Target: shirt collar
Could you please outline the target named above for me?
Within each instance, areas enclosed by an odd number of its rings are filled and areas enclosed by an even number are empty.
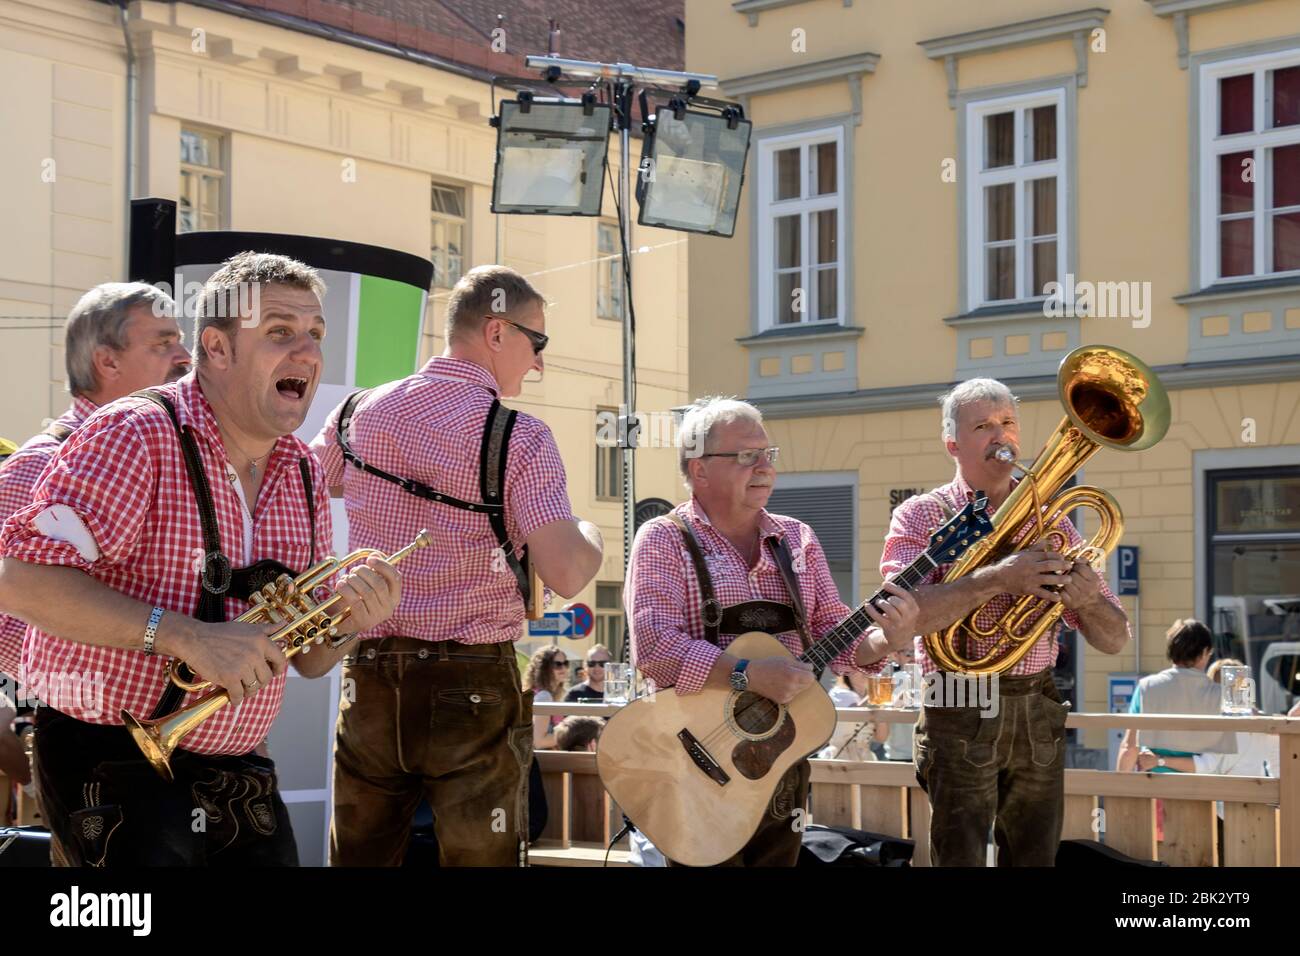
[[[953,481],[948,487],[954,499],[958,503],[959,507],[963,507],[975,499],[976,494],[959,470],[955,476]],[[1013,477],[1011,481],[1011,488],[1014,489],[1020,480]]]
[[[227,450],[212,408],[194,371],[190,372],[174,383],[157,389],[173,401],[182,427],[191,427],[197,436],[211,445],[224,457],[228,457]],[[268,480],[286,457],[300,457],[306,452],[297,446],[301,444],[292,434],[278,438],[271,453],[261,467]]]
[[[759,522],[760,534],[763,539],[771,537],[783,537],[783,531],[765,508],[760,513]],[[686,504],[687,514],[696,521],[712,529],[712,523],[696,498],[692,496]]]
[[[75,422],[74,428],[85,422],[94,412],[98,406],[87,397],[78,395],[74,397],[66,416]]]
[[[440,379],[456,380],[486,388],[494,396],[499,396],[499,385],[487,369],[473,362],[447,356],[433,356],[420,371],[420,374]]]

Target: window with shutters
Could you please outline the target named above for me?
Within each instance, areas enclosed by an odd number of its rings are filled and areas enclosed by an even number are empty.
[[[795,518],[809,525],[817,536],[842,600],[851,606],[856,603],[856,490],[853,484],[828,483],[793,487],[776,487],[766,507],[769,512]],[[799,476],[806,480],[812,476]]]

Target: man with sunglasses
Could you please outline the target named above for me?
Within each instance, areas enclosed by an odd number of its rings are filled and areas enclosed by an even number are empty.
[[[503,408],[499,400],[519,395],[526,374],[544,369],[544,299],[522,275],[503,266],[482,266],[469,271],[453,288],[446,306],[446,349],[411,376],[350,397],[330,417],[311,447],[320,459],[332,494],[345,500],[351,547],[399,548],[423,527],[431,529],[435,543],[407,560],[402,602],[390,621],[365,633],[347,661],[336,739],[331,865],[399,865],[404,857],[414,811],[423,796],[432,807],[441,865],[514,865],[524,860],[527,832],[527,782],[532,750],[532,695],[522,691],[513,642],[521,636],[532,567],[551,591],[575,597],[601,566],[603,543],[597,527],[573,517],[564,468],[552,433],[541,420]]]
[[[602,644],[595,644],[587,653],[586,662],[587,676],[586,680],[573,686],[566,694],[564,702],[600,702],[604,700],[604,686],[606,674],[606,666],[611,660],[611,656],[607,648]]]
[[[839,596],[817,536],[806,523],[765,510],[775,481],[777,458],[757,407],[734,399],[712,398],[696,402],[683,417],[679,432],[679,467],[692,497],[668,515],[647,522],[636,535],[624,594],[636,667],[660,689],[671,687],[679,696],[713,690],[750,691],[784,705],[816,681],[812,667],[797,658],[851,613]],[[811,770],[807,760],[800,760],[779,781],[767,815],[747,845],[723,866],[794,866],[802,837],[789,818],[805,802]],[[900,586],[885,584],[890,596],[866,611],[875,623],[830,663],[834,673],[880,671],[889,652],[907,646],[915,632],[916,601]],[[726,651],[735,637],[750,631],[765,631],[777,637],[793,655],[746,661]]]

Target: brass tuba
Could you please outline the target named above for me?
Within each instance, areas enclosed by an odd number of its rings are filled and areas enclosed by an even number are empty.
[[[342,558],[328,558],[293,579],[284,574],[252,596],[250,609],[234,620],[249,623],[270,623],[282,625],[268,638],[279,645],[287,658],[310,651],[311,647],[335,636],[339,625],[350,615],[348,609],[333,617],[329,612],[339,599],[337,592],[318,598],[315,592],[336,573],[372,556],[384,558],[394,564],[431,543],[429,531],[421,531],[413,542],[390,556],[374,549],[360,549]],[[142,720],[123,710],[121,716],[136,743],[155,770],[170,783],[173,779],[169,758],[180,741],[214,713],[230,702],[229,694],[223,689],[205,696],[167,716],[151,720]],[[173,659],[167,666],[168,677],[176,685],[190,691],[212,687],[209,681],[187,681],[180,676],[181,663]]]
[[[949,583],[1047,538],[1068,560],[1085,559],[1098,571],[1123,534],[1123,514],[1112,496],[1101,488],[1079,485],[1060,492],[1069,479],[1101,446],[1130,452],[1150,448],[1163,438],[1169,426],[1170,408],[1166,392],[1151,369],[1133,355],[1112,346],[1086,346],[1070,352],[1062,361],[1057,375],[1058,395],[1067,414],[993,519],[993,533],[966,551],[952,566],[942,581]],[[943,631],[924,636],[927,654],[941,670],[970,674],[1004,673],[1013,667],[1026,655],[1038,639],[1052,632],[1065,607],[1033,596],[1023,596],[990,627],[978,623],[983,604]],[[1059,525],[1078,506],[1096,511],[1100,526],[1089,540],[1072,549]],[[995,643],[987,653],[971,660],[958,647],[972,637]],[[1036,523],[1019,542],[1014,537],[1031,518]]]

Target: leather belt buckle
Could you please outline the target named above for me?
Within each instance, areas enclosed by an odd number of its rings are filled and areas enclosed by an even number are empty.
[[[716,627],[721,624],[723,616],[722,605],[714,598],[709,598],[704,601],[702,607],[702,618],[703,622],[706,627]]]

